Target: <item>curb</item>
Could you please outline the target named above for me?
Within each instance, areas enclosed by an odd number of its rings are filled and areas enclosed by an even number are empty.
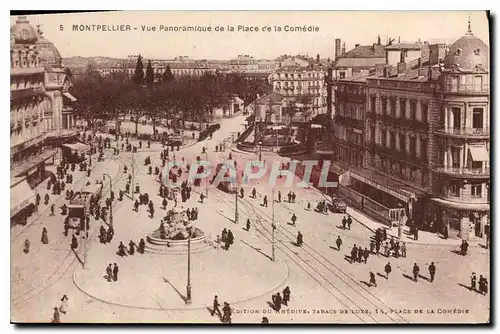
[[[417,242],[411,239],[403,240],[406,244],[428,246],[434,246],[451,247],[455,247],[460,246],[460,242],[461,241],[457,240],[457,244],[447,244],[435,243],[421,242]],[[350,216],[356,221],[369,230],[374,233],[376,231],[373,227],[369,226],[365,223],[355,218],[351,215],[345,212]],[[393,228],[388,228],[384,225],[379,226],[388,230],[387,235],[399,240],[398,236],[391,233]],[[365,216],[362,212],[356,209],[351,206],[348,206],[348,210],[349,209],[355,212],[360,215]],[[478,245],[478,242],[474,242],[474,244],[469,244],[469,247],[482,248],[482,247]]]
[[[75,279],[77,272],[78,268],[73,271],[72,280],[77,289],[89,297],[99,301],[106,304],[135,309],[151,310],[162,311],[192,311],[207,310],[207,307],[210,307],[210,301],[204,306],[188,308],[163,308],[159,307],[137,306],[122,304],[110,301],[97,297],[82,289]],[[285,279],[279,284],[275,287],[261,294],[245,299],[237,301],[228,301],[232,306],[247,302],[256,299],[260,298],[269,294],[283,286],[290,276],[290,269],[286,261],[275,261],[283,263],[287,271]]]

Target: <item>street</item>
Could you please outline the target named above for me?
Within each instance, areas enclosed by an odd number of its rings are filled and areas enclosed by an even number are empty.
[[[122,166],[135,164],[135,182],[140,184],[142,192],[148,193],[155,206],[156,214],[152,219],[144,206],[135,213],[132,199],[126,196],[123,201],[114,200],[113,209],[115,235],[111,243],[100,244],[97,235],[101,222],[92,221],[85,269],[69,247],[71,237],[63,236],[63,217],[57,209],[54,217],[45,211],[30,225],[12,232],[11,244],[12,254],[12,319],[16,322],[48,322],[64,293],[69,297],[69,311],[60,317],[62,322],[143,322],[153,323],[176,322],[220,322],[219,318],[210,314],[213,296],[218,294],[220,302],[228,301],[233,309],[232,323],[259,323],[264,315],[273,323],[282,322],[355,323],[486,322],[490,297],[468,290],[471,272],[490,278],[489,251],[480,247],[471,247],[466,257],[453,253],[457,247],[448,245],[407,243],[407,258],[390,258],[371,253],[366,263],[349,263],[350,251],[354,244],[368,249],[373,232],[355,220],[350,230],[342,229],[343,214],[333,213],[324,214],[314,211],[318,202],[327,198],[313,188],[286,188],[282,179],[274,187],[262,179],[246,188],[244,198],[238,199],[239,221],[235,224],[235,196],[209,186],[208,197],[200,204],[199,193],[205,192],[205,179],[186,203],[179,203],[184,209],[198,207],[200,216],[195,223],[213,244],[224,227],[233,231],[235,243],[228,251],[209,246],[201,252],[191,255],[193,298],[191,305],[184,304],[187,267],[185,255],[145,253],[119,257],[116,253],[121,240],[126,246],[130,240],[136,242],[158,228],[164,210],[160,208],[159,183],[142,162],[149,155],[153,166],[161,166],[159,143],[152,143],[151,148],[139,149],[137,153],[122,152],[116,157],[107,149],[104,161],[94,165],[91,180],[102,180],[102,173],[111,174],[115,195],[127,182]],[[201,155],[202,147],[207,147],[209,161],[226,159],[231,151],[234,160],[259,159],[254,154],[242,153],[227,147],[224,153],[214,153],[214,146],[244,130],[245,116],[224,120],[213,138],[173,151],[178,161],[182,156],[189,162]],[[271,295],[282,291],[288,285],[291,290],[291,301],[278,313],[270,309]],[[108,263],[118,263],[121,272],[117,282],[107,282],[103,277]],[[431,261],[437,266],[435,281],[430,283],[428,268]],[[43,226],[48,229],[49,245],[41,245],[40,238]],[[272,261],[272,218],[277,227],[274,233],[276,262]],[[421,277],[415,283],[412,276],[413,263],[419,264]],[[31,240],[32,248],[29,254],[21,252],[25,238]],[[271,152],[262,156],[267,162],[284,160]],[[290,190],[297,194],[296,203],[288,203],[285,196]],[[376,273],[377,287],[369,285],[369,272]],[[300,247],[295,245],[298,231],[303,234],[304,244]],[[384,267],[390,261],[392,268],[390,278],[385,278]],[[334,243],[339,235],[343,241],[340,251]],[[254,185],[257,191],[257,198],[248,198]],[[293,212],[298,218],[295,226],[290,224]],[[273,203],[279,190],[283,201]],[[266,194],[269,202],[267,208],[261,205]],[[250,219],[250,230],[245,229],[246,220]],[[307,202],[311,202],[311,210],[307,210]],[[174,205],[170,200],[167,209]]]

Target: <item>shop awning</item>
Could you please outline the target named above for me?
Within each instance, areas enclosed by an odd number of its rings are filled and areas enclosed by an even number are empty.
[[[351,177],[389,194],[394,197],[404,202],[408,202],[412,199],[416,200],[419,198],[426,197],[427,193],[381,174],[373,170],[367,169],[351,168],[350,173]]]
[[[11,217],[13,216],[25,207],[31,203],[35,201],[35,193],[31,188],[26,180],[24,180],[11,187]]]
[[[484,203],[474,203],[456,202],[443,199],[439,198],[432,198],[431,200],[442,205],[443,206],[460,210],[475,211],[481,211],[481,212],[490,210],[490,204]]]
[[[68,92],[64,92],[63,95],[69,99],[69,100],[73,102],[77,101],[77,99],[72,95]]]
[[[62,146],[78,152],[85,152],[89,150],[90,150],[90,146],[87,145],[82,143],[72,143],[68,144],[63,144]]]
[[[469,147],[469,151],[471,155],[473,161],[488,161],[489,159],[489,155],[485,145],[481,146],[471,146]]]

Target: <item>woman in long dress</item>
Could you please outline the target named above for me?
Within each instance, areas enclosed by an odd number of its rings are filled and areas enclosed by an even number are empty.
[[[68,306],[68,299],[67,295],[63,295],[62,299],[61,300],[61,307],[60,305],[59,311],[64,314],[68,313],[67,312]]]
[[[48,237],[47,230],[44,226],[42,233],[41,242],[44,244],[48,244]]]

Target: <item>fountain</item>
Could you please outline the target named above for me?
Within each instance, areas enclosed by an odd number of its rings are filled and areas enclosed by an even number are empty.
[[[200,229],[193,226],[193,222],[189,221],[187,215],[186,210],[174,208],[167,212],[166,216],[162,220],[158,229],[154,230],[151,234],[146,237],[147,244],[146,245],[145,250],[150,252],[159,253],[176,254],[188,252],[188,238],[190,243],[191,252],[197,252],[209,249],[209,247],[205,241],[206,237],[205,233]]]

